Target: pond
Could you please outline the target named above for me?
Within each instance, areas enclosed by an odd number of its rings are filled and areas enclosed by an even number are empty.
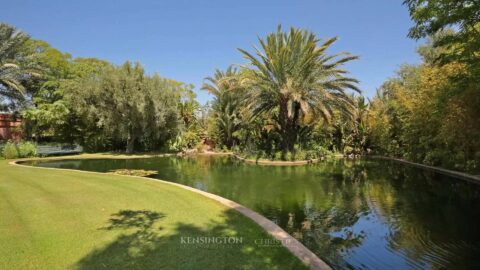
[[[264,215],[287,231],[335,269],[442,269],[480,269],[480,186],[442,175],[392,161],[378,160],[332,160],[305,166],[289,167],[262,166],[246,164],[231,157],[209,156],[190,157],[163,157],[142,159],[116,160],[109,159],[48,161],[32,162],[36,166],[75,169],[102,172],[125,168],[159,171],[153,177],[183,184],[222,196],[240,203]]]

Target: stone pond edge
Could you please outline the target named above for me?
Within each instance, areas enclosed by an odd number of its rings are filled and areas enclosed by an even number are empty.
[[[450,170],[438,167],[422,164],[409,161],[402,159],[383,156],[365,156],[368,158],[377,159],[390,160],[420,168],[436,172],[453,177],[477,184],[480,184],[480,176],[474,175],[469,174],[457,171]]]
[[[184,185],[178,183],[170,182],[163,180],[137,176],[122,176],[123,177],[141,178],[142,180],[155,181],[185,189],[211,199],[225,206],[230,209],[234,209],[253,221],[265,230],[269,234],[277,240],[295,256],[311,269],[314,270],[329,270],[332,268],[301,243],[273,222],[260,214],[238,203],[220,196]],[[112,173],[105,173],[86,171],[71,169],[37,167],[21,164],[26,161],[47,160],[50,158],[34,158],[32,159],[28,159],[14,160],[9,162],[9,165],[32,168],[39,169],[54,170],[69,171],[103,175]],[[61,158],[54,158],[54,160],[61,160]]]

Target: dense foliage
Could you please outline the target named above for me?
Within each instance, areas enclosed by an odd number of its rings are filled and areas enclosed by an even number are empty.
[[[398,71],[397,76],[385,82],[371,103],[369,118],[370,137],[373,147],[378,153],[400,157],[419,162],[475,173],[480,172],[480,124],[479,65],[480,55],[479,14],[480,10],[478,1],[429,0],[406,0],[416,25],[410,30],[410,35],[415,38],[430,36],[428,43],[418,49],[424,61],[418,65],[405,65]],[[447,29],[455,26],[457,30]]]
[[[229,148],[236,144],[245,151],[267,158],[296,159],[306,151],[316,149],[311,144],[314,133],[339,117],[343,117],[351,123],[355,112],[355,102],[353,97],[348,94],[347,90],[359,91],[356,80],[345,75],[347,71],[341,68],[343,64],[357,58],[347,53],[328,55],[325,51],[337,40],[333,38],[322,41],[310,32],[293,28],[285,32],[279,27],[278,31],[270,34],[264,39],[259,40],[261,46],[254,55],[242,49],[240,51],[248,62],[239,71],[230,67],[226,72],[217,71],[202,88],[215,95],[212,107],[217,129],[220,135],[219,143]]]
[[[113,145],[126,149],[127,154],[136,150],[155,150],[163,146],[178,133],[178,117],[177,107],[180,97],[179,88],[183,85],[162,78],[158,75],[146,76],[140,64],[132,64],[128,62],[119,67],[108,66],[98,74],[92,74],[73,83],[65,94],[65,99],[69,104],[73,104],[72,110],[79,119],[80,125],[83,129],[81,140],[84,145],[90,147],[109,148],[106,146]]]
[[[32,139],[38,142],[52,141],[82,144],[87,151],[126,150],[126,152],[164,150],[175,141],[188,141],[188,143],[177,144],[175,150],[179,150],[197,144],[200,139],[196,130],[194,138],[189,138],[194,125],[196,111],[198,107],[192,90],[192,86],[161,77],[157,74],[147,76],[140,64],[132,64],[128,62],[121,66],[116,66],[105,61],[93,58],[73,58],[70,54],[61,52],[43,41],[32,39],[22,32],[5,24],[0,24],[0,63],[2,67],[0,74],[1,110],[20,111],[23,119],[23,134],[25,139]]]
[[[246,119],[242,117],[242,107],[245,102],[245,92],[238,80],[241,79],[238,70],[232,66],[229,66],[226,71],[216,70],[213,77],[207,77],[202,89],[205,90],[214,95],[214,100],[212,105],[212,109],[214,122],[210,134],[219,144],[224,146],[229,149],[239,144],[239,140],[238,133]]]
[[[5,158],[7,159],[22,158],[33,157],[37,156],[37,147],[34,143],[30,142],[24,142],[18,143],[10,141],[5,144],[6,145],[0,146],[0,156]]]
[[[88,151],[110,150],[141,151],[202,149],[206,146],[215,146],[217,150],[231,150],[252,158],[292,160],[317,158],[331,153],[351,155],[372,153],[404,158],[409,160],[471,172],[480,172],[480,98],[479,92],[480,70],[480,10],[478,1],[430,0],[405,0],[415,25],[410,29],[409,36],[416,39],[427,38],[428,42],[418,48],[423,60],[419,65],[403,65],[394,77],[387,80],[378,90],[376,96],[369,100],[359,95],[358,81],[348,76],[345,64],[358,58],[348,53],[328,54],[328,50],[337,38],[320,39],[308,31],[292,28],[288,31],[279,30],[259,39],[260,45],[254,53],[239,49],[246,60],[244,65],[228,67],[225,71],[219,70],[205,80],[202,89],[213,95],[213,100],[203,106],[199,105],[193,90],[193,86],[161,77],[157,74],[147,75],[139,63],[133,64],[129,62],[119,66],[94,58],[75,58],[52,47],[46,42],[32,39],[24,33],[6,24],[0,24],[0,110],[19,111],[22,116],[24,137],[38,142],[47,141],[79,143]]]

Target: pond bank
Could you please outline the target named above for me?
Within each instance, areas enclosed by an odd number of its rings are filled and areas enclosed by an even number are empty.
[[[40,161],[29,165],[53,168],[66,168],[104,173],[119,169],[157,170],[157,174],[149,177],[177,183],[218,195],[252,209],[275,223],[335,269],[371,268],[375,269],[394,268],[403,269],[408,265],[417,269],[442,268],[451,268],[461,261],[464,268],[478,268],[479,242],[478,219],[480,208],[465,206],[480,205],[480,194],[477,185],[401,163],[387,160],[361,158],[357,159],[328,158],[321,162],[304,166],[267,166],[251,165],[230,156],[197,155],[184,158],[176,157],[122,160],[112,159],[99,159]],[[402,252],[414,245],[421,248],[408,253]],[[283,250],[280,241],[273,238],[279,250]],[[137,181],[133,187],[152,181]],[[84,174],[83,179],[97,177]],[[395,244],[399,249],[390,249]],[[194,208],[196,204],[190,203],[190,207]],[[156,195],[160,201],[166,200]],[[204,211],[194,211],[200,215]],[[40,176],[42,184],[45,177]],[[446,248],[438,250],[439,246]]]
[[[311,269],[332,269],[311,251],[289,234],[273,222],[256,212],[240,204],[217,195],[203,191],[184,185],[167,181],[137,176],[121,176],[124,177],[132,177],[144,180],[160,182],[199,194],[215,201],[230,209],[235,210],[254,222],[280,243],[296,257]],[[63,159],[118,159],[141,158],[152,157],[150,156],[141,156],[137,157],[121,155],[115,156],[116,155],[98,154],[93,155],[83,155],[63,157]],[[17,160],[9,162],[10,165],[32,168],[32,166],[22,164],[22,162],[40,160],[61,160],[62,157],[54,157],[56,158],[37,158]],[[101,175],[112,175],[112,173],[104,173],[84,171],[73,169],[56,169],[35,167],[38,169],[43,169],[61,171],[65,171],[78,172]],[[175,154],[170,154],[167,156],[171,156]]]
[[[450,170],[438,167],[427,165],[422,164],[409,161],[402,159],[383,156],[367,156],[365,157],[376,159],[392,160],[398,162],[405,164],[411,165],[416,167],[433,171],[446,175],[450,176],[471,182],[476,184],[480,184],[480,176],[474,175],[469,174],[457,171]]]

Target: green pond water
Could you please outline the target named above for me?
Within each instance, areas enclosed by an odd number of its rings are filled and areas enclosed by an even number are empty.
[[[335,269],[480,269],[480,186],[392,161],[374,160],[336,160],[298,167],[280,167],[245,164],[231,157],[207,156],[190,157],[169,157],[121,160],[100,159],[96,160],[72,160],[32,162],[36,166],[74,169],[103,172],[124,168],[154,170],[159,172],[152,177],[183,184],[228,198],[255,210],[276,223],[300,241]]]

